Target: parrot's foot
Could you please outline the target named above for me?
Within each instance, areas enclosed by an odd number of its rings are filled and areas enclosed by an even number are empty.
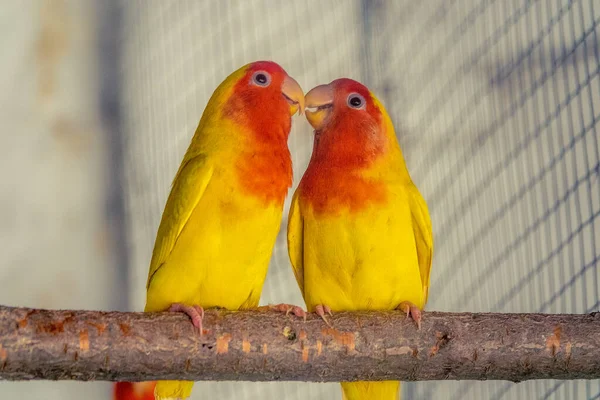
[[[330,314],[328,315],[332,316],[332,312],[329,306],[320,304],[315,306],[315,313],[322,318],[325,323],[330,327],[332,327],[332,326],[325,316],[325,314]]]
[[[307,314],[301,307],[294,305],[282,303],[281,304],[271,305],[266,306],[273,311],[283,312],[287,315],[292,314],[298,317],[302,318],[306,321]]]
[[[170,306],[168,311],[173,312],[183,312],[191,318],[193,326],[198,329],[201,336],[203,332],[202,322],[204,315],[204,309],[200,306],[196,305],[192,306],[185,305],[180,303],[175,303]]]
[[[407,318],[411,315],[412,319],[416,322],[416,324],[419,331],[421,328],[421,321],[422,317],[421,314],[421,310],[415,305],[409,302],[402,302],[397,308],[405,313]]]

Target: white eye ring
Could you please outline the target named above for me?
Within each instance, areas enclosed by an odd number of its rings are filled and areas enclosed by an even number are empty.
[[[256,71],[252,76],[252,83],[257,86],[263,87],[267,87],[270,85],[271,81],[271,77],[269,73],[265,71]]]
[[[350,108],[357,109],[364,109],[366,106],[366,102],[363,96],[357,93],[352,93],[348,95],[347,100],[347,104]]]

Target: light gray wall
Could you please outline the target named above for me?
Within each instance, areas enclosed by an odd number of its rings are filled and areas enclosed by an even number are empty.
[[[114,256],[114,231],[107,221],[107,189],[111,181],[108,171],[107,137],[100,114],[99,60],[97,50],[97,11],[92,0],[2,2],[0,9],[0,69],[0,118],[2,129],[0,136],[0,166],[2,185],[0,193],[0,241],[2,245],[2,257],[0,261],[0,304],[46,308],[113,309],[124,306],[119,301],[122,290],[116,281],[119,266]],[[109,399],[110,385],[105,383],[42,382],[0,382],[0,399]]]

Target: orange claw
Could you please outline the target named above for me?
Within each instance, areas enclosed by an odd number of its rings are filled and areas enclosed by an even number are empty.
[[[332,327],[332,326],[325,316],[325,314],[330,314],[328,315],[332,316],[332,312],[329,306],[320,304],[315,306],[315,313],[323,319],[326,324],[330,327]]]
[[[421,328],[421,322],[422,318],[421,311],[417,306],[412,303],[408,302],[402,302],[397,308],[405,313],[407,319],[410,315],[415,322],[416,322],[417,328],[419,331]]]

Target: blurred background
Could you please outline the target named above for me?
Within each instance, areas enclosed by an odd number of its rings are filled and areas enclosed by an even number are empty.
[[[52,308],[143,310],[146,277],[155,235],[172,179],[211,93],[230,72],[249,62],[266,58],[280,63],[305,89],[345,76],[364,82],[377,94],[393,117],[411,174],[429,205],[436,239],[428,310],[455,311],[586,313],[600,310],[600,0],[431,0],[245,1],[175,0],[19,0],[0,4],[0,123],[4,126],[0,141],[2,179],[0,225],[3,256],[0,265],[0,304]],[[600,381],[545,381],[514,384],[502,382],[428,382],[403,384],[403,399],[600,399]],[[338,384],[206,382],[196,385],[192,399],[341,399]],[[110,383],[48,382],[0,382],[0,399],[110,399]],[[285,302],[303,304],[290,268],[283,228],[274,252],[261,303]],[[295,187],[307,164],[313,146],[309,123],[296,117],[289,142],[294,161]]]

